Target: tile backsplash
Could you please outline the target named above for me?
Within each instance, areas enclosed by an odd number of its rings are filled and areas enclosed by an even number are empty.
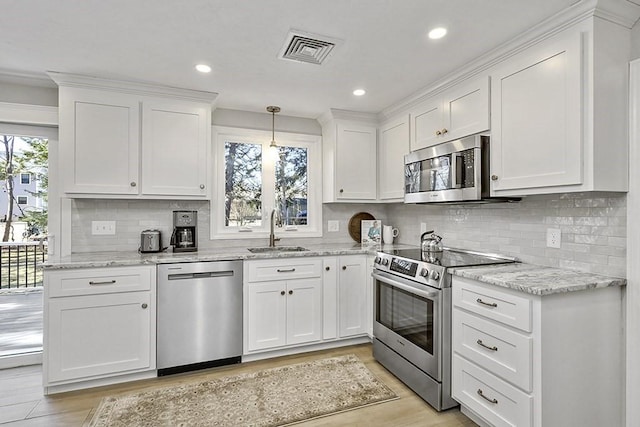
[[[624,277],[626,273],[626,194],[608,193],[573,193],[569,194],[530,196],[519,202],[481,205],[415,205],[393,204],[323,204],[323,238],[305,239],[305,242],[352,242],[347,231],[348,222],[353,214],[363,211],[369,212],[385,224],[391,224],[399,229],[398,243],[419,245],[420,224],[425,223],[428,230],[434,229],[443,239],[445,246],[514,256],[525,262]],[[161,229],[164,247],[169,245],[173,210],[198,210],[198,246],[203,249],[230,246],[257,246],[266,244],[266,239],[252,239],[239,241],[209,240],[209,201],[165,201],[74,199],[72,203],[72,252],[117,251],[138,250],[140,231],[150,228]],[[91,234],[91,222],[97,220],[115,220],[117,233],[112,236],[95,236]],[[561,229],[561,249],[546,247],[546,233],[549,228]],[[327,232],[328,220],[338,220],[340,232]],[[300,244],[296,239],[282,239],[281,245]]]
[[[418,244],[420,235],[420,224],[425,223],[428,230],[434,229],[443,239],[444,246],[513,256],[524,262],[548,266],[566,268],[620,277],[626,276],[626,194],[610,193],[572,193],[566,194],[530,196],[517,203],[507,203],[476,205],[412,205],[394,204],[387,208],[386,215],[400,231],[398,242],[409,244]],[[561,229],[561,249],[549,248],[546,244],[546,236],[548,228]]]

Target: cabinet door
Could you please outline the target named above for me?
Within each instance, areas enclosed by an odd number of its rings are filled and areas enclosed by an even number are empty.
[[[60,157],[64,191],[70,193],[113,194],[138,194],[139,130],[139,103],[136,97],[107,92],[60,87]]]
[[[151,346],[155,346],[155,335],[151,341],[151,320],[155,322],[149,292],[132,292],[128,293],[70,297],[49,299],[48,318],[49,323],[47,344],[48,372],[48,383],[73,379],[105,376],[133,371],[155,368],[155,358]]]
[[[342,337],[365,334],[367,329],[367,293],[366,260],[364,256],[339,257],[339,336]]]
[[[169,195],[206,197],[207,148],[209,141],[209,109],[194,103],[148,101],[143,102],[142,157],[142,193],[152,195]]]
[[[410,147],[412,151],[435,145],[443,141],[441,135],[443,119],[443,107],[442,98],[438,96],[430,99],[420,105],[410,113],[410,126],[411,142]]]
[[[582,180],[582,169],[583,157],[581,139],[581,42],[579,33],[569,38],[551,40],[543,45],[535,46],[508,60],[492,75],[492,120],[491,163],[493,178],[492,187],[494,191],[580,184]]]
[[[443,102],[443,113],[442,142],[446,141],[458,139],[463,137],[488,130],[490,125],[489,114],[490,101],[489,100],[489,77],[483,77],[483,78],[466,83],[461,84],[446,93]]]
[[[247,304],[247,339],[248,351],[252,351],[286,345],[286,282],[282,281],[253,284],[249,284],[247,292],[248,299]]]
[[[297,344],[320,340],[322,336],[322,279],[317,278],[313,279],[306,279],[287,281],[287,307],[286,311],[287,315],[286,325],[287,333],[287,344]]]
[[[335,339],[337,335],[338,305],[337,306],[338,296],[338,263],[337,257],[327,257],[323,259],[323,274],[322,278],[323,282],[322,286],[323,298],[323,339]]]
[[[336,171],[336,190],[337,199],[376,200],[376,128],[372,126],[338,123],[337,128]]]
[[[379,152],[379,198],[382,200],[401,200],[404,196],[404,157],[409,151],[409,116],[404,116],[399,119],[388,123],[380,129]]]

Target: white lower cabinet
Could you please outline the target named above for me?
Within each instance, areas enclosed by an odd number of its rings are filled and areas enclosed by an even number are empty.
[[[53,389],[57,386],[96,380],[155,370],[155,266],[127,267],[45,271],[45,296],[44,379],[44,386]]]
[[[371,294],[368,288],[366,255],[361,255],[258,260],[244,261],[244,354],[250,354],[283,349],[304,345],[332,342],[342,339],[366,336],[370,328],[368,319]]]
[[[622,425],[623,378],[622,301],[622,288],[615,287],[560,293],[542,296],[533,295],[454,276],[452,282],[453,307],[452,322],[453,359],[452,364],[452,397],[462,404],[463,411],[493,426],[541,427],[552,426],[572,426],[591,427]]]

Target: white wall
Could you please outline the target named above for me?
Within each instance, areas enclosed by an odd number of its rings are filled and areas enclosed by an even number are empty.
[[[272,130],[272,116],[269,112],[261,113],[224,109],[214,109],[212,116],[212,124],[222,126],[245,128],[245,129]],[[278,131],[317,135],[322,135],[321,127],[317,120],[297,117],[288,116],[282,113],[275,114],[275,130]]]
[[[58,106],[58,92],[56,87],[50,87],[36,86],[12,83],[4,81],[0,81],[0,102],[49,106]]]

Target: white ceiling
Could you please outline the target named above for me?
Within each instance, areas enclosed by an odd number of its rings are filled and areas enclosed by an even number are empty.
[[[501,44],[572,4],[575,0],[184,0],[2,0],[0,16],[0,74],[44,76],[47,70],[126,80],[136,80],[219,93],[217,107],[264,112],[267,105],[279,105],[284,115],[315,118],[330,108],[369,112],[378,112],[439,79],[462,65]],[[343,40],[326,63],[320,66],[277,59],[290,28]],[[446,26],[450,32],[440,41],[429,40],[425,34],[435,26]],[[213,73],[204,76],[193,69],[196,63],[207,63],[213,67]],[[357,87],[367,89],[366,96],[358,98],[350,93]]]

